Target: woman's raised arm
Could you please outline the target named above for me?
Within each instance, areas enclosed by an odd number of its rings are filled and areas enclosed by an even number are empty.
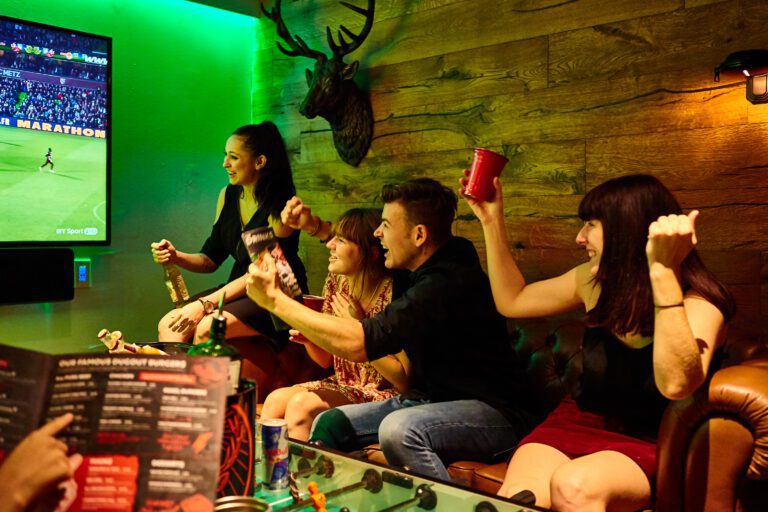
[[[655,380],[660,392],[668,398],[678,400],[687,397],[704,382],[714,352],[724,337],[724,316],[717,307],[701,297],[691,292],[684,295],[679,279],[681,263],[693,249],[697,242],[695,231],[695,222],[699,211],[694,211],[687,215],[671,215],[661,217],[649,226],[649,235],[646,250],[654,303],[654,344],[653,355]]]

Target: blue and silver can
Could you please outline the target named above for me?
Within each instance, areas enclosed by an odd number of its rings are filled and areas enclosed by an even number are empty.
[[[262,445],[262,483],[264,491],[280,491],[289,488],[289,452],[287,422],[283,419],[265,419],[260,422]]]

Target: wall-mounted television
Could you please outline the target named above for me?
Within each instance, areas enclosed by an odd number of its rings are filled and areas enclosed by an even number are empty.
[[[0,16],[0,246],[53,246],[106,245],[110,244],[110,118],[111,96],[111,38],[53,26]]]

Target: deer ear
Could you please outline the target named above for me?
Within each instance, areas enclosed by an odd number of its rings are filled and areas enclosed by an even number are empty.
[[[313,78],[313,73],[309,69],[305,69],[305,75],[308,87],[310,85],[311,85]]]
[[[359,61],[354,61],[354,62],[346,66],[342,69],[341,74],[342,79],[347,80],[352,79],[356,73],[358,69]]]

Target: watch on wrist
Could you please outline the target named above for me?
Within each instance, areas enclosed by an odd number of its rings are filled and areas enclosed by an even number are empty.
[[[205,315],[209,315],[213,313],[215,311],[216,307],[215,303],[205,299],[201,298],[200,297],[199,302],[202,304],[204,312]]]

